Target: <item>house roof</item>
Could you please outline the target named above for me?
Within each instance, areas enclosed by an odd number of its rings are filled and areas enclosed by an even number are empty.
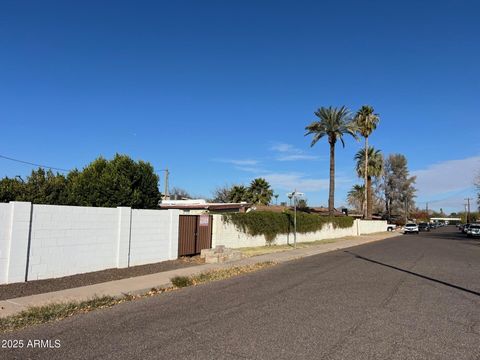
[[[220,210],[232,210],[248,208],[251,204],[243,203],[203,203],[194,203],[172,204],[159,204],[160,209],[171,209],[192,210],[207,210],[211,211]]]

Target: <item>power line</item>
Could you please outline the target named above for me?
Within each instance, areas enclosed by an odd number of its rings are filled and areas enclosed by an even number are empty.
[[[42,168],[45,168],[53,170],[55,170],[63,172],[69,172],[70,170],[54,167],[38,164],[25,161],[8,157],[6,156],[0,155],[0,159],[1,158],[12,161],[35,166]]]

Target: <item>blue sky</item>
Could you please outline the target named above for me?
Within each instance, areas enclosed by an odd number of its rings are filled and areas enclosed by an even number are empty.
[[[117,152],[151,162],[158,171],[168,166],[171,171],[171,185],[184,188],[195,194],[209,196],[216,186],[248,182],[256,176],[265,176],[283,201],[286,193],[295,187],[306,194],[310,204],[326,205],[328,188],[328,146],[325,140],[310,148],[310,139],[304,137],[304,127],[315,119],[313,112],[320,106],[345,105],[354,111],[363,104],[371,104],[381,116],[381,122],[370,142],[386,154],[401,153],[407,156],[412,173],[418,176],[418,204],[454,211],[463,209],[464,197],[474,197],[473,179],[480,166],[480,142],[477,110],[480,92],[480,26],[478,20],[480,5],[474,1],[174,1],[5,1],[0,1],[0,119],[2,126],[1,155],[62,168],[81,168],[100,155],[111,157]],[[347,190],[359,180],[354,172],[353,156],[363,144],[347,138],[345,149],[337,148],[337,180],[336,205],[344,205]],[[28,175],[32,167],[0,159],[0,176]]]

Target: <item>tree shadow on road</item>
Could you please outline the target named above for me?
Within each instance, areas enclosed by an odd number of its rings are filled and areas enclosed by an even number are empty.
[[[409,270],[404,269],[391,265],[384,263],[371,259],[365,257],[349,251],[345,250],[344,252],[353,256],[359,259],[373,263],[379,265],[403,272],[413,276],[428,280],[437,283],[465,292],[478,296],[480,296],[480,292],[462,287],[457,285],[446,282],[438,279],[432,278],[428,276],[416,273]]]

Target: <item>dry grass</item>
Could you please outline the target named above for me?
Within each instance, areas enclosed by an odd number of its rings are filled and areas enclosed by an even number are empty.
[[[234,267],[223,269],[215,270],[188,277],[184,276],[178,276],[171,279],[173,285],[178,288],[183,287],[189,286],[193,286],[208,282],[213,281],[221,280],[244,274],[260,270],[275,265],[275,262],[264,262],[256,264]]]

